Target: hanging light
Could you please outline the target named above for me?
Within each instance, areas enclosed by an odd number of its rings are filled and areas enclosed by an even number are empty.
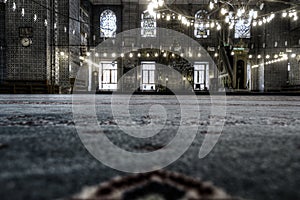
[[[171,16],[168,14],[166,18],[167,21],[170,21],[171,20]]]
[[[226,8],[222,8],[221,10],[221,14],[224,15],[228,13],[228,10]]]
[[[38,21],[37,20],[37,15],[35,13],[33,18],[34,22]]]
[[[253,21],[253,26],[256,27],[257,25],[257,21],[255,21],[257,20]]]
[[[210,2],[209,5],[210,10],[213,10],[214,8],[214,3],[212,2]]]
[[[24,17],[25,15],[25,9],[23,7],[21,11],[21,16]]]
[[[158,2],[158,6],[161,7],[164,5],[164,0],[159,0]]]
[[[285,18],[286,18],[288,14],[285,10],[282,14],[282,17]]]
[[[17,7],[16,8],[16,4],[17,3],[13,2],[12,10],[15,11]]]
[[[296,21],[298,20],[298,16],[296,15],[295,15],[293,20]]]

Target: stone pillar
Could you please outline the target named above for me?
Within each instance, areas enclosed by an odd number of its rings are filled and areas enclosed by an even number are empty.
[[[88,91],[91,92],[92,90],[92,79],[93,73],[92,75],[93,69],[92,71],[92,66],[89,62],[88,67]]]

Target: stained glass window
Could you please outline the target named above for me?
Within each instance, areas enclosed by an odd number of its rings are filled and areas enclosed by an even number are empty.
[[[116,15],[113,11],[109,10],[104,10],[106,11],[103,11],[100,17],[100,30],[101,34],[99,35],[103,38],[111,38],[116,37],[117,25],[117,19]]]
[[[235,26],[235,38],[250,38],[251,36],[251,19],[249,18],[241,18],[237,20]]]
[[[145,13],[142,13],[141,29],[141,33],[142,37],[156,37],[156,28],[157,26],[156,17],[151,15],[147,12],[143,12]]]
[[[210,35],[210,31],[207,26],[207,22],[209,25],[209,22],[207,20],[210,18],[205,16],[207,16],[207,11],[205,10],[200,10],[196,13],[195,18],[195,27],[194,34],[196,38],[206,38]]]

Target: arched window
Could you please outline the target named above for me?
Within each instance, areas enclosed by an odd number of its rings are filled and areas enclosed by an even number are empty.
[[[144,12],[142,13],[141,28],[141,33],[142,37],[156,37],[156,28],[157,26],[156,17],[149,14],[149,12]]]
[[[100,17],[100,36],[103,38],[111,38],[116,37],[117,25],[117,19],[116,15],[113,11],[109,10],[104,10],[106,11],[103,11]]]
[[[199,10],[195,15],[195,23],[194,36],[197,38],[206,38],[210,35],[209,24],[209,20],[208,22],[209,17],[206,17],[208,13],[207,12],[206,10]]]

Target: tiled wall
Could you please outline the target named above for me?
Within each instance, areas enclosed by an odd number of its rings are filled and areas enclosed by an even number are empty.
[[[9,3],[6,4],[6,9],[7,11],[5,16],[6,22],[6,28],[5,32],[7,45],[7,80],[46,80],[47,72],[47,29],[49,28],[44,26],[44,20],[49,18],[48,11],[43,8],[35,3],[28,1],[24,1],[24,4],[21,5],[19,4],[16,11],[12,11]],[[33,29],[32,45],[29,47],[22,47],[20,40],[19,33],[19,27],[32,27]],[[36,1],[48,7],[47,1],[41,0]],[[33,15],[36,14],[40,17],[35,23],[33,20]],[[25,15],[23,18],[21,15],[21,10],[22,6],[25,10]]]

